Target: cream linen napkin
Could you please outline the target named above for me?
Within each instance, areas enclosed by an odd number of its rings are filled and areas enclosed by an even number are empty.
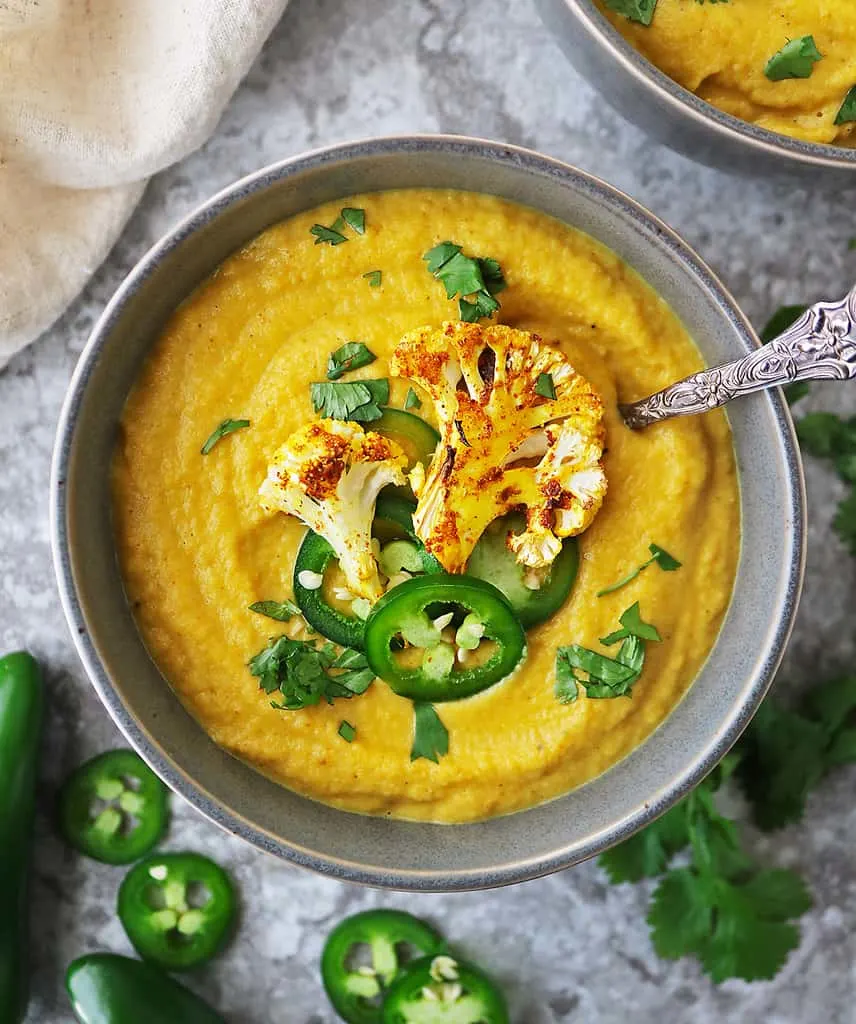
[[[140,197],[148,177],[197,148],[214,129],[223,108],[286,7],[287,0],[0,0],[0,366],[53,322],[75,296],[108,253]]]

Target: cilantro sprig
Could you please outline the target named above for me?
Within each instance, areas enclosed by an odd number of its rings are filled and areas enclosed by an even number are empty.
[[[459,314],[461,321],[476,322],[481,318],[490,316],[501,307],[495,296],[505,288],[506,284],[500,265],[495,259],[464,256],[461,246],[446,240],[425,253],[423,257],[430,273],[444,284],[447,298],[452,299],[459,295]]]
[[[808,795],[833,768],[846,763],[856,763],[856,675],[826,682],[810,692],[796,711],[769,700],[762,705],[749,727],[741,743],[743,756],[737,778],[752,809],[753,819],[760,829],[770,831],[798,821],[803,815]]]
[[[644,666],[646,641],[660,642],[661,638],[656,628],[642,619],[638,601],[625,610],[619,620],[621,628],[601,639],[601,644],[608,647],[621,642],[616,658],[612,658],[577,644],[558,648],[556,653],[554,694],[560,703],[567,704],[576,702],[581,686],[589,699],[609,699],[631,695],[632,686],[638,681]]]
[[[656,563],[662,571],[672,572],[682,568],[682,563],[657,544],[653,543],[648,546],[652,556],[619,581],[597,592],[597,597],[602,597],[617,591],[630,583],[634,580],[651,565]]]
[[[730,755],[687,798],[637,835],[602,855],[599,862],[614,883],[635,882],[647,877],[662,876],[652,895],[648,919],[653,945],[660,956],[670,960],[693,955],[715,983],[735,976],[747,980],[769,979],[776,974],[799,941],[799,931],[793,921],[811,908],[811,898],[801,878],[792,871],[761,868],[742,848],[736,823],[719,812],[714,795],[738,764],[738,755]],[[686,855],[686,866],[671,866],[677,853]]]
[[[835,125],[840,125],[853,122],[856,122],[856,85],[849,90],[835,119]]]
[[[271,701],[271,706],[279,710],[295,711],[319,704],[323,700],[332,705],[335,699],[348,699],[365,692],[374,680],[374,676],[363,653],[347,648],[338,653],[332,643],[325,643],[319,647],[314,642],[293,639],[284,635],[270,641],[266,647],[249,661],[250,672],[259,679],[259,688],[269,695],[279,692],[281,699]]]

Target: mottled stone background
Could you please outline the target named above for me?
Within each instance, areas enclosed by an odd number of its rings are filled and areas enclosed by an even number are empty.
[[[311,147],[372,134],[415,131],[469,133],[529,146],[580,165],[629,192],[668,221],[710,261],[759,324],[779,303],[842,295],[856,278],[856,253],[846,249],[856,230],[854,209],[833,193],[741,181],[696,166],[659,148],[617,117],[571,70],[527,0],[295,0],[205,149],[155,179],[115,251],[62,320],[0,375],[0,650],[28,646],[44,660],[49,673],[49,750],[41,783],[34,903],[35,975],[30,1024],[57,1024],[71,1019],[61,984],[65,964],[86,950],[129,950],[113,908],[121,871],[78,858],[57,841],[48,819],[57,784],[78,761],[121,740],[83,676],[60,613],[49,556],[47,510],[49,460],[55,421],[74,363],[99,312],[124,275],[157,237],[201,200],[248,171]],[[638,1022],[840,1022],[856,1020],[856,891],[854,787],[856,770],[841,770],[812,800],[806,822],[771,839],[751,838],[768,862],[799,867],[811,882],[817,905],[804,921],[802,945],[774,983],[711,985],[691,962],[660,962],[650,949],[645,922],[646,887],[611,887],[594,863],[507,890],[478,894],[412,897],[367,891],[312,876],[263,856],[212,827],[176,800],[170,847],[204,850],[230,867],[242,890],[243,920],[239,938],[223,957],[194,981],[234,1024],[320,1024],[334,1021],[320,988],[317,963],[323,937],[334,921],[356,909],[393,904],[430,917],[497,973],[511,996],[514,1020],[523,1024],[604,1024],[632,1019]],[[808,464],[810,543],[807,587],[797,629],[779,686],[791,690],[853,665],[856,561],[848,557],[829,527],[842,487],[822,465]],[[805,408],[855,409],[853,385],[817,388]]]

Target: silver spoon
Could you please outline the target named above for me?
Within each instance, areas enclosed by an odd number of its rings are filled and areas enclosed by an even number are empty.
[[[638,429],[669,418],[702,413],[742,396],[804,380],[835,380],[856,379],[856,286],[845,299],[836,303],[820,302],[810,307],[794,325],[767,345],[743,358],[696,373],[640,401],[620,405],[619,409],[628,427]]]

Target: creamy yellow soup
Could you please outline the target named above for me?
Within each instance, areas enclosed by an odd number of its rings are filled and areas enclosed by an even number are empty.
[[[313,798],[353,811],[446,822],[463,822],[511,812],[563,794],[606,770],[643,741],[681,699],[712,647],[729,601],[739,549],[739,499],[731,437],[724,414],[717,412],[632,433],[618,419],[617,400],[639,397],[703,366],[699,354],[676,316],[633,271],[593,239],[533,210],[489,196],[445,191],[399,191],[360,196],[313,210],[272,228],[227,260],[174,314],[147,361],[125,409],[113,470],[116,539],[128,593],[143,639],[179,698],[218,744],[280,783]],[[609,495],[594,523],[580,538],[580,570],[570,600],[553,619],[529,632],[527,661],[510,679],[470,699],[437,706],[449,734],[449,752],[438,763],[410,759],[414,707],[377,679],[363,696],[292,712],[275,710],[247,669],[247,660],[288,627],[247,610],[253,601],[290,598],[294,558],[305,529],[296,518],[263,514],[257,495],[273,454],[291,432],[313,417],[309,383],[324,379],[328,355],[346,341],[363,340],[378,360],[347,378],[385,377],[396,341],[411,328],[455,318],[457,309],[422,261],[425,251],[446,238],[501,263],[509,286],[500,295],[499,322],[536,332],[558,346],[604,397]],[[631,698],[559,703],[554,695],[556,647],[576,643],[595,649],[635,600],[664,639],[648,644],[647,661]],[[332,224],[342,205],[365,208],[366,233],[335,246],[313,244],[312,224]],[[647,558],[649,543],[660,544],[684,564],[676,573],[652,566],[617,594],[595,596]],[[227,417],[250,419],[251,427],[223,438],[206,457],[199,450],[214,427]],[[402,407],[409,383],[393,379],[390,404]],[[357,728],[353,743],[337,735],[343,718]],[[381,270],[381,287],[371,287],[365,273]],[[419,412],[432,419],[427,398]]]
[[[856,4],[849,0],[739,0],[700,3],[695,0],[659,0],[650,26],[646,27],[610,10],[604,0],[595,2],[617,28],[643,55],[678,83],[725,112],[766,129],[809,142],[852,146],[856,137],[856,123],[834,123],[850,90],[856,85]],[[823,59],[814,63],[809,77],[772,81],[764,74],[768,61],[788,43],[811,35]]]

